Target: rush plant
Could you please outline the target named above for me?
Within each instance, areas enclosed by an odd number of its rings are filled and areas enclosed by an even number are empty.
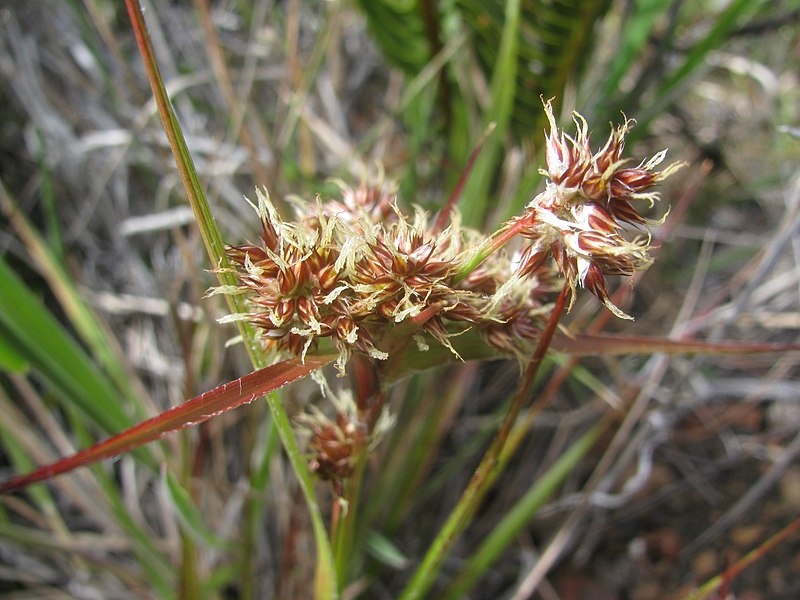
[[[3,444],[20,472],[0,482],[6,511],[29,515],[15,494],[24,489],[50,515],[56,502],[38,483],[93,464],[108,513],[117,515],[145,570],[151,593],[164,598],[222,597],[224,585],[235,582],[244,598],[256,598],[256,566],[248,553],[257,546],[271,462],[284,467],[277,450],[279,439],[287,459],[290,480],[305,500],[304,508],[285,517],[287,565],[307,540],[299,532],[307,522],[316,550],[314,559],[296,562],[312,569],[286,580],[305,583],[294,590],[276,585],[272,591],[284,597],[351,598],[378,588],[384,570],[405,571],[395,589],[404,600],[429,597],[438,581],[437,597],[460,598],[486,573],[541,506],[581,464],[604,434],[623,436],[631,398],[620,393],[618,412],[604,411],[572,441],[498,523],[461,570],[452,574],[446,560],[519,450],[536,417],[574,367],[563,355],[608,357],[623,354],[748,354],[797,350],[794,344],[708,342],[598,334],[599,327],[570,328],[563,320],[587,292],[613,317],[632,320],[618,278],[636,279],[652,265],[658,249],[655,230],[668,220],[651,216],[664,181],[687,166],[684,162],[665,163],[666,149],[640,160],[627,156],[625,144],[636,122],[623,115],[602,143],[592,143],[588,121],[576,111],[569,126],[559,126],[552,99],[541,96],[542,168],[522,176],[528,183],[541,175],[540,192],[529,194],[518,213],[486,232],[472,225],[486,214],[470,203],[468,225],[459,206],[464,190],[485,190],[500,147],[490,127],[468,159],[449,199],[434,203],[436,212],[406,201],[381,168],[329,186],[315,198],[281,197],[260,186],[249,201],[257,237],[224,243],[165,88],[138,2],[127,0],[127,7],[165,132],[208,256],[207,270],[218,279],[205,293],[207,303],[223,296],[229,310],[217,323],[234,323],[252,364],[251,372],[148,418],[137,413],[138,424],[111,401],[105,409],[86,400],[76,379],[92,379],[93,366],[36,304],[23,282],[0,261],[0,283],[10,292],[0,300],[1,332],[10,349],[0,357],[11,373],[33,365],[111,437],[59,460],[30,459],[11,430]],[[514,359],[517,378],[472,452],[482,454],[435,532],[420,532],[417,563],[413,567],[389,537],[401,527],[403,502],[410,502],[418,473],[427,474],[429,458],[454,404],[426,392],[419,374],[503,358]],[[208,529],[206,508],[195,494],[198,466],[175,463],[149,444],[175,431],[194,427],[264,398],[269,410],[256,464],[248,473],[243,494],[241,553]],[[139,464],[150,470],[162,469],[165,492],[180,519],[179,574],[160,564],[161,549],[126,516],[124,496],[98,462],[133,451]],[[42,264],[50,264],[48,284],[63,291],[78,323],[91,323],[90,313],[21,212],[4,192],[3,209]],[[413,439],[391,446],[408,450],[407,457],[381,451],[388,439],[403,440],[397,414],[411,410],[422,415]],[[91,392],[107,400],[127,384],[124,371],[109,358],[105,368],[118,377],[108,386],[100,376]],[[293,407],[277,391],[309,376],[312,401]],[[52,330],[53,346],[75,360],[67,366],[37,350],[35,338]],[[234,555],[232,567],[207,568],[214,553]],[[519,18],[519,2],[508,2],[507,28]],[[423,389],[399,402],[393,394],[420,385]],[[491,148],[491,161],[480,158],[484,141]],[[69,496],[85,503],[81,490],[67,489]],[[503,113],[501,96],[489,109]],[[23,536],[9,524],[4,532]],[[19,309],[19,323],[7,317]],[[120,581],[136,578],[121,571]],[[100,341],[93,351],[104,357]],[[214,549],[201,557],[198,548]],[[511,51],[504,42],[499,55]]]

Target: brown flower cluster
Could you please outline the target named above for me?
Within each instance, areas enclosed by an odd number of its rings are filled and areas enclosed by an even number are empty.
[[[598,152],[592,153],[587,123],[580,114],[574,113],[576,138],[558,131],[550,102],[544,104],[551,131],[546,136],[546,168],[540,172],[548,178],[546,189],[530,202],[525,213],[515,221],[523,236],[533,241],[522,254],[521,272],[535,272],[548,255],[552,255],[560,272],[571,287],[574,297],[576,285],[584,286],[620,318],[631,318],[610,302],[607,290],[606,275],[631,275],[651,265],[648,221],[634,209],[634,202],[645,201],[651,205],[660,196],[650,188],[682,167],[684,163],[674,163],[661,172],[653,170],[665,159],[665,150],[634,167],[623,156],[625,137],[634,122],[628,119],[621,125],[614,128],[604,146]],[[622,235],[626,224],[641,229],[647,234],[628,240]]]
[[[307,439],[306,450],[309,457],[309,468],[316,476],[325,481],[331,482],[338,496],[342,494],[341,484],[352,475],[363,453],[371,451],[380,441],[393,424],[394,420],[387,410],[382,410],[373,423],[358,407],[350,390],[344,389],[337,393],[332,389],[323,375],[317,373],[312,376],[320,386],[322,396],[329,399],[333,407],[333,416],[325,415],[316,405],[310,405],[309,410],[296,417],[300,433]]]
[[[296,204],[296,219],[284,222],[266,194],[259,191],[256,209],[261,219],[261,239],[256,243],[230,247],[227,252],[240,285],[218,289],[214,292],[247,294],[250,309],[246,314],[229,316],[228,320],[247,319],[261,330],[265,347],[302,357],[321,343],[331,343],[339,351],[338,366],[341,372],[354,350],[379,360],[405,348],[412,337],[423,350],[432,339],[456,353],[450,339],[472,328],[482,333],[484,341],[503,352],[524,357],[548,316],[550,294],[566,284],[574,294],[578,285],[587,288],[618,316],[628,317],[608,300],[606,276],[630,275],[649,266],[649,235],[628,240],[623,235],[625,225],[646,229],[648,222],[633,208],[636,201],[654,202],[658,195],[649,189],[680,167],[676,164],[660,172],[653,169],[665,158],[663,152],[633,168],[622,155],[631,120],[614,129],[602,150],[591,152],[587,123],[576,113],[577,136],[573,138],[557,130],[550,103],[544,105],[552,129],[546,138],[547,188],[529,204],[524,214],[507,223],[492,238],[460,225],[457,212],[446,229],[439,232],[420,208],[407,215],[398,208],[391,190],[380,184],[351,188],[341,183],[341,199]],[[529,241],[514,255],[499,247],[517,235]]]
[[[533,339],[538,329],[534,313],[542,313],[543,303],[539,280],[518,281],[514,291],[504,290],[501,299],[496,295],[513,275],[515,264],[499,252],[459,282],[457,274],[467,259],[486,239],[475,231],[460,226],[457,219],[442,232],[433,232],[426,214],[419,208],[409,217],[400,211],[390,194],[380,186],[362,186],[354,190],[343,186],[342,199],[321,203],[297,204],[297,218],[292,222],[283,221],[267,195],[259,191],[257,210],[261,218],[261,240],[257,243],[229,247],[228,254],[240,284],[233,288],[215,288],[212,292],[247,294],[250,309],[246,314],[226,316],[225,321],[244,319],[259,327],[265,347],[302,357],[324,340],[330,340],[339,352],[338,367],[342,371],[353,350],[382,361],[393,348],[405,346],[412,337],[422,349],[431,339],[453,350],[450,338],[474,326],[484,329],[490,344],[506,352],[515,352],[516,339]]]
[[[324,339],[331,340],[339,352],[338,366],[342,370],[352,351],[357,350],[375,359],[385,359],[394,342],[388,333],[400,324],[408,324],[412,333],[427,334],[447,345],[449,335],[443,321],[444,314],[472,323],[479,315],[473,305],[479,298],[471,292],[454,290],[449,280],[457,263],[455,259],[460,252],[458,235],[451,228],[434,237],[427,230],[427,219],[419,209],[412,220],[408,219],[380,189],[365,186],[355,191],[344,187],[343,200],[329,203],[299,205],[295,222],[284,222],[267,196],[259,191],[257,209],[261,218],[262,230],[260,243],[229,247],[228,254],[240,283],[237,288],[214,290],[229,293],[247,293],[251,309],[246,315],[232,315],[229,319],[245,318],[258,327],[268,348],[302,356]]]
[[[367,435],[362,423],[349,419],[345,413],[338,413],[334,420],[322,417],[308,424],[311,434],[306,451],[311,455],[310,470],[321,479],[327,481],[337,481],[349,478],[353,471],[357,452],[361,450],[366,443]]]

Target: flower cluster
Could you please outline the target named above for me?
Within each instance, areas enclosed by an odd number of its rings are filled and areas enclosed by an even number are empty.
[[[332,483],[341,496],[340,484],[352,475],[356,467],[360,455],[373,449],[393,424],[394,420],[387,410],[383,409],[372,424],[358,407],[349,390],[341,390],[337,393],[332,390],[324,376],[318,373],[312,376],[320,386],[322,396],[330,399],[334,409],[334,415],[330,418],[314,405],[310,405],[310,412],[303,413],[297,419],[300,431],[307,438],[306,451],[310,458],[309,465],[311,472],[321,479]]]
[[[310,471],[322,480],[335,482],[349,478],[353,472],[358,452],[364,448],[367,443],[367,435],[365,425],[346,412],[338,412],[334,418],[330,419],[318,411],[314,416],[304,415],[303,423],[308,429],[310,433],[310,438],[307,445],[307,452],[311,456]]]
[[[457,224],[435,235],[429,229],[426,215],[419,208],[410,219],[378,189],[365,186],[357,191],[344,187],[343,202],[297,205],[297,220],[284,222],[267,195],[259,191],[257,208],[262,226],[260,243],[229,247],[228,254],[240,284],[235,289],[217,288],[215,292],[246,293],[252,310],[243,315],[231,315],[228,320],[247,319],[261,330],[265,347],[302,356],[324,339],[330,339],[339,353],[338,366],[341,371],[354,349],[376,359],[385,359],[394,345],[404,343],[409,334],[427,335],[449,347],[450,335],[444,319],[473,325],[487,317],[481,310],[488,301],[482,294],[454,287],[453,278],[463,251],[463,239]],[[402,335],[392,335],[402,324],[407,326]]]
[[[574,297],[576,285],[584,286],[619,317],[630,318],[609,300],[605,278],[609,275],[631,275],[651,265],[648,221],[637,212],[632,203],[642,200],[652,205],[659,195],[650,188],[682,167],[684,163],[674,163],[661,172],[653,170],[665,159],[666,150],[632,168],[623,156],[625,137],[633,124],[632,119],[613,129],[604,146],[594,154],[591,150],[587,122],[575,112],[576,138],[558,131],[550,102],[545,102],[545,109],[550,125],[550,133],[546,135],[546,168],[540,172],[548,178],[546,189],[530,202],[526,211],[516,222],[522,236],[532,240],[522,255],[521,270],[526,273],[535,271],[548,255],[552,255],[560,272],[571,287]],[[622,234],[625,225],[643,228],[648,234],[628,240]]]
[[[547,188],[533,199],[522,215],[508,222],[491,238],[461,225],[455,212],[448,227],[441,232],[419,207],[408,216],[398,208],[391,189],[381,184],[350,188],[342,183],[341,199],[296,204],[296,220],[284,221],[266,194],[258,191],[257,211],[261,219],[261,239],[256,243],[229,247],[228,254],[239,284],[214,291],[247,294],[250,311],[228,319],[246,319],[260,329],[265,347],[303,357],[324,341],[332,343],[339,353],[337,365],[341,372],[354,350],[379,361],[406,347],[412,338],[422,350],[433,340],[456,352],[450,339],[470,329],[477,330],[491,347],[522,358],[529,350],[525,343],[536,339],[548,315],[550,294],[565,285],[575,294],[577,286],[585,287],[618,316],[628,317],[609,300],[606,281],[608,275],[630,275],[649,266],[649,235],[629,240],[622,235],[627,225],[647,230],[648,223],[633,207],[640,200],[652,203],[658,196],[650,188],[681,166],[654,171],[664,158],[663,152],[633,168],[622,156],[625,137],[632,123],[629,119],[613,130],[602,150],[591,152],[587,122],[576,113],[577,136],[573,138],[557,130],[550,102],[544,104],[551,128],[546,138]],[[501,247],[516,236],[528,241],[516,254],[509,254]]]

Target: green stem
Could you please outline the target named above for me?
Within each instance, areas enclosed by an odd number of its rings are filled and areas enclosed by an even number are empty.
[[[477,249],[472,257],[465,263],[461,267],[455,274],[453,278],[453,285],[457,284],[465,278],[490,256],[499,250],[517,235],[525,228],[530,226],[530,222],[520,220],[505,224],[484,243]]]
[[[212,266],[217,269],[216,274],[221,285],[235,286],[237,282],[235,276],[228,268],[230,264],[226,254],[223,240],[207,202],[179,123],[171,105],[155,56],[141,9],[137,0],[126,0],[126,4],[132,23],[132,28],[136,37],[160,118],[180,176]],[[237,323],[254,366],[259,368],[267,365],[258,339],[258,335],[253,326],[243,320]],[[225,295],[231,313],[246,312],[242,297],[233,295]]]
[[[126,0],[126,4],[161,120],[181,178],[212,265],[216,268],[216,273],[221,285],[235,286],[237,282],[230,268],[223,241],[207,203],[177,118],[171,106],[155,57],[141,9],[137,0]],[[290,421],[277,395],[274,391],[266,397],[279,436],[304,495],[311,518],[318,554],[316,588],[317,599],[338,597],[331,548],[316,499],[312,479],[300,452]],[[237,321],[238,325],[253,365],[257,368],[266,366],[266,360],[255,327],[244,321]],[[234,313],[246,312],[242,297],[225,295],[230,309]]]
[[[242,600],[254,600],[256,596],[256,588],[255,581],[257,556],[254,550],[256,543],[256,533],[261,530],[260,526],[265,505],[263,494],[268,482],[271,459],[277,449],[278,441],[274,420],[270,419],[265,425],[266,429],[263,452],[261,452],[257,463],[251,466],[249,471],[250,493],[243,510],[244,514],[244,521],[241,560],[242,564],[240,572],[241,582],[240,592]]]
[[[475,227],[485,219],[490,199],[489,189],[497,171],[504,137],[508,130],[513,111],[516,91],[517,73],[521,59],[519,51],[520,27],[522,7],[522,0],[509,0],[504,3],[504,23],[497,55],[492,71],[492,78],[490,86],[490,103],[485,114],[485,124],[496,123],[497,133],[490,138],[477,161],[464,191],[464,201],[462,205],[462,216],[464,224]]]
[[[368,455],[366,446],[360,452],[354,472],[346,489],[344,514],[338,524],[333,542],[338,583],[341,589],[345,584],[348,570],[351,563],[352,551],[355,534],[356,522],[359,501]]]
[[[443,600],[457,600],[464,597],[481,576],[489,569],[547,499],[552,496],[567,476],[574,471],[577,464],[585,456],[608,426],[610,419],[606,418],[596,424],[572,445],[544,474],[512,508],[481,543],[479,548],[462,569],[457,579],[452,582],[443,596]]]
[[[179,591],[179,600],[189,600],[199,597],[201,584],[198,574],[197,549],[195,542],[190,532],[182,526],[179,531],[181,546],[181,557]],[[182,467],[181,480],[180,484],[191,495],[191,473],[190,465],[191,445],[185,433],[182,440],[182,452],[185,463]]]
[[[333,532],[333,543],[338,580],[340,588],[344,586],[353,554],[356,532],[359,503],[367,463],[369,456],[369,446],[375,426],[386,399],[385,394],[379,382],[378,372],[371,360],[357,354],[353,359],[353,367],[355,380],[356,402],[358,407],[359,419],[365,428],[366,434],[362,447],[355,449],[355,463],[353,473],[345,483],[344,494],[344,510]]]
[[[336,585],[334,561],[326,530],[317,501],[312,480],[304,459],[300,451],[289,419],[275,392],[267,395],[267,401],[273,416],[278,434],[291,465],[297,477],[309,511],[317,547],[318,560],[315,586],[316,592],[315,597],[319,600],[339,597]]]
[[[526,400],[529,396],[537,374],[564,310],[569,296],[569,286],[565,284],[558,298],[532,358],[515,393],[508,411],[468,485],[448,519],[431,545],[411,581],[402,594],[401,600],[409,600],[421,598],[432,584],[443,562],[457,538],[471,521],[475,512],[496,478],[498,467],[506,441]]]
[[[697,590],[683,597],[682,600],[705,600],[724,585],[729,583],[745,569],[758,560],[762,559],[770,550],[790,537],[800,531],[800,518],[798,518],[772,536],[756,548],[748,553],[723,573],[712,578]]]

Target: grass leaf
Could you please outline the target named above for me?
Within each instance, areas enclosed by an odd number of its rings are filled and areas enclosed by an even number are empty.
[[[5,493],[123,453],[160,438],[164,434],[195,425],[235,408],[253,401],[259,397],[301,378],[331,362],[335,357],[331,355],[305,357],[305,362],[293,358],[257,371],[207,392],[78,453],[38,469],[32,473],[15,477],[0,484],[0,493]]]
[[[456,600],[464,597],[466,593],[487,571],[535,514],[538,509],[550,498],[568,475],[574,471],[578,463],[589,451],[605,428],[607,420],[597,424],[576,441],[530,488],[506,514],[483,541],[478,549],[463,567],[459,576],[450,586],[443,596],[447,600]]]
[[[489,191],[497,168],[500,152],[511,118],[516,90],[516,79],[518,64],[519,33],[521,0],[508,0],[505,9],[505,19],[496,62],[493,68],[491,83],[491,102],[484,119],[484,132],[492,123],[497,129],[487,138],[484,148],[477,159],[464,190],[464,200],[461,206],[463,220],[466,225],[475,226],[483,222],[489,207]]]
[[[65,331],[43,304],[11,269],[4,260],[0,257],[0,288],[3,292],[0,296],[0,338],[2,345],[14,348],[18,358],[24,359],[30,366],[47,379],[59,393],[66,395],[75,406],[107,432],[123,429],[132,422],[125,412],[118,393],[82,349]]]
[[[696,73],[705,65],[708,54],[720,46],[731,32],[749,18],[757,14],[765,2],[761,0],[734,0],[718,15],[714,19],[713,24],[705,35],[692,46],[679,66],[669,75],[662,80],[655,93],[653,102],[648,104],[637,116],[638,129],[634,130],[631,139],[645,131],[649,122],[663,111],[685,88]]]

